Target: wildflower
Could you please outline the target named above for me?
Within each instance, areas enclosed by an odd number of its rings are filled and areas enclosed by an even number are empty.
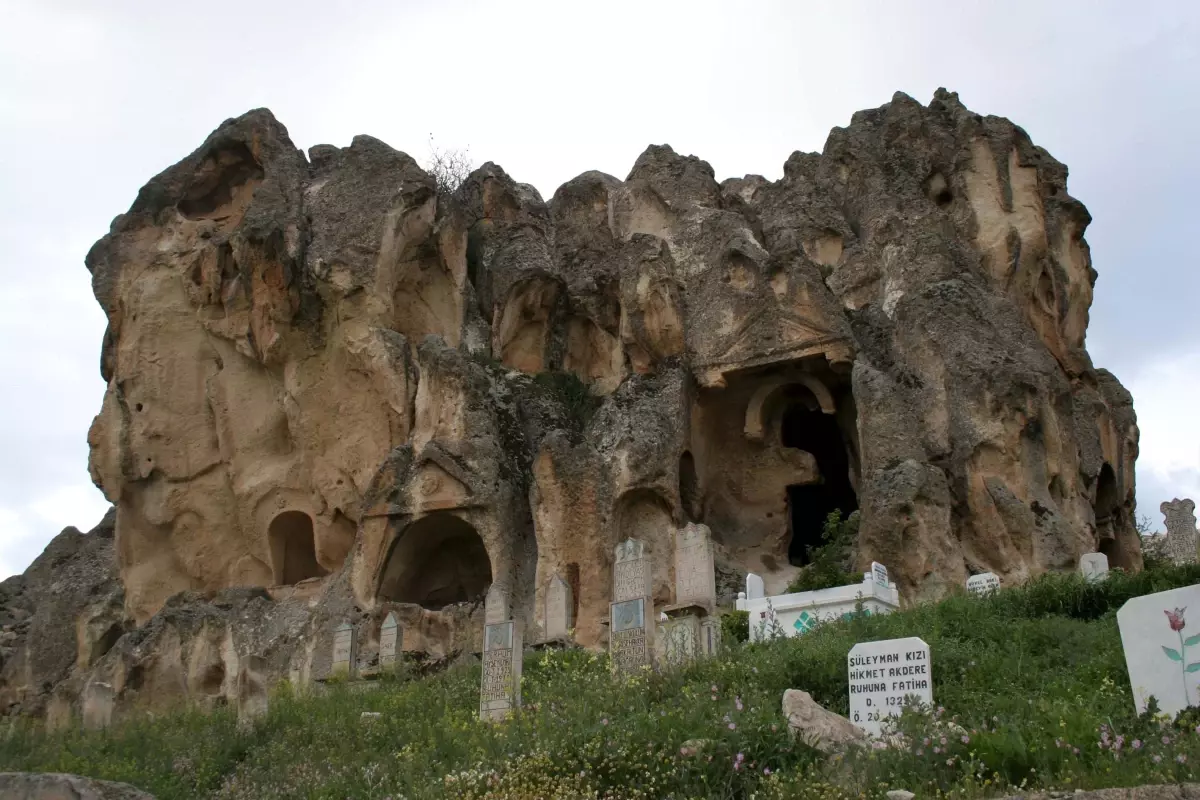
[[[1165,735],[1162,738],[1162,743],[1165,745],[1169,745],[1171,740],[1169,736]]]
[[[946,764],[948,766],[953,766],[954,762],[954,758],[949,758],[951,759],[947,759]]]
[[[935,746],[932,751],[935,755],[940,754],[941,750],[939,747]]]
[[[772,732],[776,732],[778,728],[778,727],[777,723],[772,723],[771,728]]]
[[[1185,626],[1185,621],[1183,615],[1187,607],[1182,608],[1176,608],[1173,612],[1165,610],[1164,611],[1168,618],[1169,625],[1172,631],[1181,631]]]
[[[717,685],[712,685],[709,690],[713,693],[717,693],[718,689]]]
[[[744,707],[740,697],[735,697],[735,706],[738,711],[742,711]]]
[[[1186,754],[1179,754],[1176,758],[1177,762],[1181,764],[1186,763]]]
[[[1131,743],[1132,747],[1136,750],[1140,750],[1142,746],[1142,743],[1140,739],[1136,739]]]
[[[968,744],[970,740],[969,736],[967,735],[961,735],[961,740],[963,744]]]
[[[736,724],[732,722],[731,721],[728,725],[728,729],[732,731],[736,729]]]
[[[924,751],[923,749],[919,749],[915,752],[917,756],[922,756],[924,755]]]
[[[768,776],[772,773],[769,767],[764,767],[763,770],[763,774]]]
[[[1060,748],[1063,746],[1063,742],[1060,738],[1056,738],[1055,740],[1055,744],[1056,748]]]
[[[1161,755],[1156,754],[1152,756],[1152,761],[1156,764],[1160,763],[1162,759]]]
[[[945,711],[944,707],[939,706],[936,711],[936,715],[939,716],[943,715]]]
[[[757,667],[752,667],[752,670],[753,674],[758,674],[758,672]]]
[[[925,746],[929,746],[931,743],[930,737],[926,737],[922,740],[922,744]]]
[[[1079,748],[1075,747],[1074,749],[1073,747],[1073,754],[1079,756],[1080,752]]]
[[[944,746],[947,744],[947,738],[943,735],[940,740],[940,744]]]
[[[609,722],[607,718],[602,718],[601,723],[601,724],[606,726],[610,723]]]

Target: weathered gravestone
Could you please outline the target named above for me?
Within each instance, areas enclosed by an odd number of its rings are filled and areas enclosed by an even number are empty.
[[[765,585],[762,577],[754,573],[748,573],[746,579],[746,599],[753,600],[765,597]]]
[[[923,704],[932,704],[932,685],[929,646],[919,637],[906,638],[859,643],[854,646],[848,655],[848,670],[850,709],[850,721],[873,736],[881,736],[884,719],[900,714],[906,703],[914,699]]]
[[[872,562],[871,567],[870,574],[874,583],[879,586],[886,588],[890,586],[887,567],[877,562]]]
[[[706,526],[688,522],[685,528],[676,532],[675,551],[675,578],[676,582],[675,605],[680,606],[695,605],[710,613],[715,609],[716,599],[714,556],[710,529]]]
[[[1200,584],[1133,598],[1125,603],[1118,612],[1117,619],[1137,713],[1144,712],[1150,696],[1156,697],[1159,710],[1173,716],[1186,707],[1200,704],[1200,617]]]
[[[389,612],[381,626],[379,644],[379,662],[381,670],[394,667],[397,661],[397,656],[403,647],[403,633],[394,612]]]
[[[967,580],[966,585],[967,591],[974,595],[986,595],[998,590],[1000,587],[1000,578],[993,573],[989,572],[972,576]]]
[[[510,619],[508,595],[504,588],[493,584],[488,591],[485,603],[485,618],[480,703],[480,719],[493,721],[502,720],[521,704],[520,688],[523,650],[521,631],[516,622]]]
[[[675,535],[675,603],[665,609],[666,618],[655,633],[660,658],[665,664],[680,665],[690,662],[700,655],[713,655],[719,644],[719,637],[714,637],[709,621],[716,605],[715,572],[711,532],[707,526],[690,523]]]
[[[253,721],[267,714],[269,706],[269,696],[266,677],[267,661],[262,656],[252,655],[240,659],[236,688],[237,713],[239,727],[246,727],[252,725]]]
[[[347,622],[342,622],[334,631],[332,651],[331,670],[331,675],[353,676],[356,664],[356,632],[354,627]]]
[[[651,665],[654,651],[654,612],[651,591],[651,562],[643,542],[633,539],[627,539],[615,548],[613,601],[610,606],[609,650],[614,672],[618,674],[629,674]]]
[[[550,581],[545,593],[545,639],[549,641],[568,639],[573,625],[573,598],[570,586],[557,573]]]
[[[1197,561],[1197,521],[1194,513],[1195,503],[1190,499],[1176,499],[1160,504],[1160,510],[1164,514],[1167,531],[1166,536],[1166,550],[1169,557],[1175,564],[1193,563]]]
[[[1079,572],[1087,581],[1092,582],[1103,580],[1107,576],[1109,569],[1108,557],[1102,553],[1088,553],[1081,556],[1079,564]]]
[[[111,685],[103,682],[93,681],[86,685],[81,697],[83,727],[88,730],[96,730],[106,728],[111,724],[114,706],[115,693]]]

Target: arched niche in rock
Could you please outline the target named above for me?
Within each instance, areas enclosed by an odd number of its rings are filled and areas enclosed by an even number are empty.
[[[394,540],[382,570],[377,594],[381,600],[399,603],[413,603],[431,610],[438,610],[452,604],[482,599],[492,582],[492,564],[482,538],[472,525],[452,513],[442,511],[425,516],[408,525]]]
[[[329,573],[317,562],[313,521],[306,512],[295,510],[288,510],[280,513],[273,518],[268,527],[268,537],[274,583],[278,585],[291,585],[310,578],[321,577]]]

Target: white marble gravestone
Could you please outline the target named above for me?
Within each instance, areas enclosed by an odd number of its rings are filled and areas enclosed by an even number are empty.
[[[1160,510],[1164,514],[1167,531],[1166,536],[1166,551],[1171,560],[1176,564],[1193,563],[1197,562],[1197,521],[1194,513],[1195,503],[1190,499],[1174,500],[1160,504]]]
[[[331,673],[337,675],[353,676],[356,664],[356,633],[355,628],[347,622],[343,622],[335,629],[333,639]]]
[[[637,598],[651,596],[651,568],[650,557],[642,541],[630,538],[618,544],[615,549],[613,588],[612,601],[615,603]]]
[[[1001,584],[999,577],[993,573],[989,572],[972,576],[967,580],[966,585],[967,591],[973,595],[986,595],[998,590]]]
[[[1079,567],[1079,571],[1087,581],[1094,582],[1102,580],[1107,576],[1109,569],[1108,557],[1102,553],[1087,553],[1080,557]]]
[[[889,717],[900,715],[907,699],[914,698],[922,704],[932,704],[932,683],[929,646],[919,637],[857,643],[848,654],[848,673],[851,722],[873,736],[881,735],[884,721]]]
[[[746,599],[751,600],[762,599],[765,595],[765,585],[762,577],[754,573],[748,573],[746,579]]]
[[[714,555],[710,529],[704,525],[689,522],[686,527],[676,532],[675,551],[675,578],[676,588],[674,604],[678,606],[691,605],[699,606],[710,613],[715,609],[716,599]]]
[[[389,612],[381,626],[379,644],[379,662],[381,670],[395,666],[398,654],[403,648],[403,632],[399,625],[398,621],[394,612]]]
[[[877,562],[872,562],[871,567],[870,574],[874,583],[885,588],[890,586],[888,572],[886,566]]]
[[[520,625],[510,619],[508,593],[503,587],[493,584],[488,591],[485,603],[485,614],[480,701],[480,718],[489,721],[502,720],[516,708],[520,707],[521,700],[520,687],[523,650]]]
[[[564,640],[568,638],[573,627],[573,596],[569,585],[557,573],[550,581],[545,593],[545,640]]]
[[[1127,601],[1116,614],[1136,709],[1139,714],[1145,711],[1149,697],[1155,697],[1160,710],[1173,716],[1188,706],[1200,704],[1200,584],[1138,597]]]

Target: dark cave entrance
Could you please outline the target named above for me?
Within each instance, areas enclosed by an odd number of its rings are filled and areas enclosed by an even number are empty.
[[[282,512],[273,519],[269,526],[268,536],[273,567],[273,575],[276,585],[292,585],[309,578],[321,577],[329,573],[319,565],[316,557],[313,520],[306,512],[292,510]]]
[[[1121,505],[1114,471],[1108,463],[1104,463],[1098,477],[1096,499],[1094,510],[1098,552],[1103,553],[1108,559],[1110,567],[1128,567],[1118,545],[1117,534],[1121,527]]]
[[[385,565],[379,591],[381,599],[402,603],[414,603],[431,610],[439,610],[451,604],[482,599],[492,582],[491,564],[485,545],[473,526],[453,514],[435,513],[411,524],[397,537]]]
[[[815,458],[821,477],[821,483],[787,486],[790,542],[788,555],[790,563],[796,566],[806,566],[811,560],[810,550],[821,545],[825,520],[832,511],[840,510],[844,518],[858,508],[857,497],[850,479],[850,465],[847,445],[834,415],[824,413],[809,395],[792,399],[783,414],[781,424],[781,445],[807,451]]]

